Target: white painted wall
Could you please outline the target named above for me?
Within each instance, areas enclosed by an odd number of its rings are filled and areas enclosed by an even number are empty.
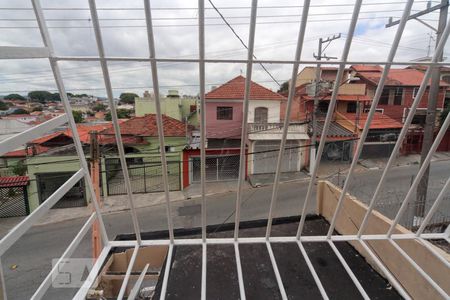
[[[249,107],[248,122],[250,123],[254,123],[255,108],[260,107],[264,107],[268,108],[268,123],[279,123],[280,121],[280,108],[281,102],[279,101],[273,100],[250,100],[249,103]]]

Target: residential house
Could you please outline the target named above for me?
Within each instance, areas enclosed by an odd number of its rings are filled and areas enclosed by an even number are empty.
[[[167,96],[160,98],[161,109],[161,113],[165,115],[193,126],[199,126],[197,113],[198,109],[198,97],[180,96],[178,90],[169,90]],[[148,114],[156,114],[155,100],[153,95],[146,91],[142,98],[135,98],[135,115],[138,117]]]

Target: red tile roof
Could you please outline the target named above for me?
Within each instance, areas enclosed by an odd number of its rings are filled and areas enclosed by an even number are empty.
[[[352,65],[351,68],[357,72],[382,72],[383,68],[381,66],[377,65]]]
[[[152,137],[158,136],[156,118],[156,114],[148,114],[141,117],[135,117],[125,121],[120,124],[121,134],[124,135],[130,135]],[[164,136],[177,137],[186,137],[186,125],[180,121],[162,114],[163,122]],[[108,128],[110,129],[103,130],[100,134],[114,134],[113,128]]]
[[[25,186],[27,185],[29,181],[29,177],[27,176],[12,176],[10,177],[0,177],[0,187],[16,187]]]
[[[401,129],[403,126],[403,124],[388,116],[384,114],[376,112],[371,122],[370,129]],[[364,127],[367,120],[368,114],[364,113],[359,116],[357,126],[361,131]],[[355,124],[356,120],[356,114],[352,113],[337,113],[342,116],[347,120],[354,124]]]
[[[233,79],[209,92],[205,96],[206,99],[236,99],[240,100],[244,99],[245,79],[243,76],[238,76]],[[275,92],[252,81],[251,80],[250,93],[250,100],[285,100],[285,97]]]
[[[3,157],[24,157],[32,155],[32,149],[29,147],[25,149],[22,149],[16,150],[3,154]],[[46,152],[51,148],[43,146],[39,145],[35,145],[35,153],[37,154],[41,154]]]
[[[351,102],[356,101],[372,101],[372,98],[369,97],[365,95],[344,95],[340,94],[337,96],[337,100],[340,101],[347,101]],[[313,100],[314,100],[314,97],[310,96],[303,96],[303,97],[306,101]],[[331,96],[327,96],[325,97],[320,97],[320,100],[331,100]]]

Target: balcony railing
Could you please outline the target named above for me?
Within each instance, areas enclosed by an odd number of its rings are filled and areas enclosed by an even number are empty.
[[[248,123],[249,129],[248,133],[281,133],[283,128],[284,123]],[[289,125],[288,132],[293,133],[306,133],[306,128],[305,123],[290,123]]]

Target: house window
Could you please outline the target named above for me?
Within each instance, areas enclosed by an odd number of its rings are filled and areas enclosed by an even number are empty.
[[[403,94],[403,88],[396,88],[395,91],[394,99],[394,103],[392,104],[396,105],[400,105],[402,104]]]
[[[356,113],[357,107],[357,103],[355,102],[349,102],[347,105],[347,113]]]
[[[257,123],[267,123],[268,121],[268,108],[264,107],[257,107],[256,109],[255,107],[255,111],[254,122]]]
[[[390,91],[389,89],[383,89],[383,91],[380,97],[379,102],[380,105],[387,105],[389,101],[389,97]]]
[[[375,111],[376,112],[383,114],[384,113],[384,109],[376,108]],[[370,112],[370,108],[365,108],[364,111],[364,113],[368,113]]]
[[[166,144],[165,148],[165,152],[167,153],[171,152],[175,152],[175,147],[173,146],[167,146]],[[161,148],[159,146],[159,152]]]
[[[233,107],[217,107],[217,120],[232,120],[233,118]]]

